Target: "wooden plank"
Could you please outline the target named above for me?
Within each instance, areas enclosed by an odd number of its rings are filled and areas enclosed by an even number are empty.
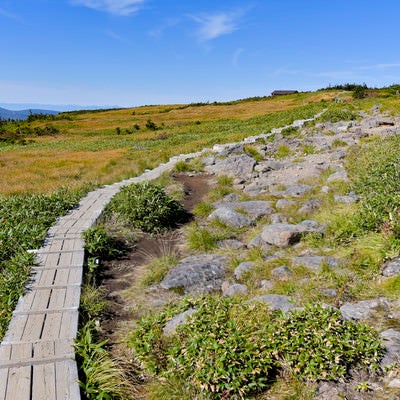
[[[27,289],[28,290],[23,297],[20,297],[17,305],[15,309],[15,312],[20,312],[30,310],[34,301],[36,293],[36,291]]]
[[[7,368],[0,368],[0,399],[2,399],[2,400],[6,399],[6,393],[7,387],[8,375],[9,369]]]
[[[72,360],[74,359],[75,355],[74,343],[72,338],[66,338],[68,339],[63,339],[54,341],[55,347],[55,357],[67,356],[68,357]]]
[[[64,304],[64,308],[74,308],[78,309],[80,304],[80,297],[81,287],[79,286],[68,286],[66,290],[65,300]]]
[[[63,313],[60,331],[60,339],[67,338],[75,338],[77,333],[78,328],[78,324],[79,312],[77,311],[69,311]]]
[[[72,360],[67,360],[65,361],[56,363],[56,379],[57,383],[56,390],[56,400],[81,400],[80,391],[78,383],[78,374],[76,362]]]
[[[12,346],[11,344],[5,344],[3,343],[0,347],[0,361],[6,361],[10,360],[11,356],[11,352]]]
[[[28,320],[28,315],[16,315],[14,314],[11,320],[6,334],[3,339],[2,343],[5,344],[3,343],[17,342],[21,340],[24,330]]]
[[[64,307],[65,300],[66,294],[66,288],[58,289],[52,289],[51,292],[50,298],[49,300],[48,309],[52,310],[53,309],[60,309]]]
[[[33,291],[35,294],[30,310],[35,311],[44,311],[49,308],[48,307],[49,300],[51,295],[52,291],[51,289],[44,289],[40,290],[37,290]]]
[[[37,276],[34,283],[32,287],[39,286],[50,286],[54,284],[55,279],[57,272],[58,274],[57,270],[53,269],[47,269],[49,270],[45,270],[39,271],[37,272]]]
[[[83,268],[77,269],[78,268],[74,268],[69,270],[69,274],[68,283],[70,285],[81,285],[82,283]]]
[[[59,269],[61,270],[57,270],[55,274],[53,283],[52,284],[59,286],[68,284],[70,271],[67,269]]]
[[[42,314],[34,314],[32,315],[28,315],[27,322],[21,338],[22,341],[36,341],[41,338],[41,335],[46,315]]]
[[[45,341],[41,341],[35,342],[33,345],[35,362],[36,360],[53,358],[55,355],[55,344],[53,340],[47,340]]]
[[[9,368],[6,397],[6,400],[31,400],[31,366],[25,366],[21,367]],[[44,400],[44,398],[40,399]]]
[[[32,344],[30,343],[18,343],[12,345],[11,354],[10,360],[15,361],[23,360],[27,360],[31,359],[33,355],[32,348]]]
[[[42,400],[47,399],[49,400],[56,399],[56,375],[55,366],[53,362],[48,364],[41,364],[33,366],[32,383],[32,400]]]
[[[59,313],[49,313],[46,315],[46,319],[44,323],[42,334],[42,338],[45,339],[58,339],[60,335],[61,326],[62,320],[62,312],[57,312]]]

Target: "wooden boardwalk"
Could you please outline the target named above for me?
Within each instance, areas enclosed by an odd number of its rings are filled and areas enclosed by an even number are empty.
[[[79,203],[78,207],[62,218],[48,231],[44,244],[37,252],[37,265],[32,270],[32,275],[25,294],[19,300],[6,334],[0,346],[0,400],[77,400],[81,399],[78,381],[78,373],[73,346],[78,330],[80,295],[85,254],[82,234],[97,222],[105,207],[122,186],[156,178],[163,173],[171,170],[177,161],[198,156],[202,152],[174,157],[169,162],[143,174],[139,177],[129,179],[91,192]]]
[[[33,268],[31,281],[24,296],[20,298],[7,332],[0,346],[0,399],[11,400],[43,400],[80,399],[77,368],[74,358],[73,343],[77,333],[84,255],[82,233],[95,223],[101,214],[104,207],[115,193],[118,187],[108,187],[88,194],[81,202],[79,207],[60,219],[49,231],[44,244],[37,252],[37,266]]]

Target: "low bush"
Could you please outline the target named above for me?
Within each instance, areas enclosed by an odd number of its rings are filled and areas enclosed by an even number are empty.
[[[364,231],[379,230],[385,225],[398,237],[400,237],[400,222],[398,212],[400,208],[400,167],[398,155],[400,151],[400,138],[397,136],[392,136],[375,142],[369,143],[351,154],[347,166],[350,172],[353,183],[353,190],[360,196],[359,203],[360,207],[357,220],[359,225]]]
[[[146,181],[146,182],[130,185],[122,188],[109,205],[108,209],[117,214],[120,218],[133,226],[133,227],[149,233],[158,233],[162,231],[175,226],[186,218],[186,215],[182,205],[167,195],[161,186]]]
[[[249,394],[267,389],[280,371],[305,379],[318,380],[335,380],[346,376],[350,368],[358,365],[370,368],[378,368],[378,362],[382,354],[382,348],[376,332],[365,325],[343,320],[338,310],[317,305],[310,305],[301,310],[286,314],[270,311],[267,304],[259,302],[240,302],[239,300],[208,296],[195,300],[188,300],[160,314],[146,317],[141,320],[131,337],[131,344],[138,358],[149,372],[162,378],[159,385],[166,385],[177,378],[195,387],[207,397],[212,399],[237,398],[247,398]],[[170,318],[188,308],[193,308],[197,311],[186,319],[186,323],[178,326],[175,335],[166,337],[161,329]]]
[[[345,108],[342,106],[336,106],[338,107],[333,107],[324,112],[318,119],[319,122],[331,122],[333,123],[343,121],[347,121],[354,120],[357,118],[357,114],[347,108]]]

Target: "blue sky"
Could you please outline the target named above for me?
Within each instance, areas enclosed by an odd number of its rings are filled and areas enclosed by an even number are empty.
[[[248,97],[269,95],[274,89],[314,90],[332,84],[354,82],[380,87],[400,82],[399,22],[400,0],[134,0],[0,0],[0,103],[72,104],[110,106],[131,106],[149,104],[182,103],[231,100]]]

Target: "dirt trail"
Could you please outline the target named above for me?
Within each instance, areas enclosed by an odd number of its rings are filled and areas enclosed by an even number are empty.
[[[179,249],[183,242],[182,238],[181,227],[177,229],[158,236],[153,236],[145,234],[141,235],[135,243],[121,259],[104,262],[101,275],[101,287],[105,290],[108,303],[107,313],[103,317],[101,324],[104,336],[108,338],[111,346],[123,339],[130,329],[132,318],[146,308],[146,303],[159,304],[174,297],[173,293],[162,293],[151,288],[143,288],[140,284],[147,267],[152,258],[162,256],[166,254],[181,254]],[[173,178],[178,184],[182,185],[185,194],[182,204],[189,215],[208,192],[213,178],[209,175],[203,175],[175,174]]]

